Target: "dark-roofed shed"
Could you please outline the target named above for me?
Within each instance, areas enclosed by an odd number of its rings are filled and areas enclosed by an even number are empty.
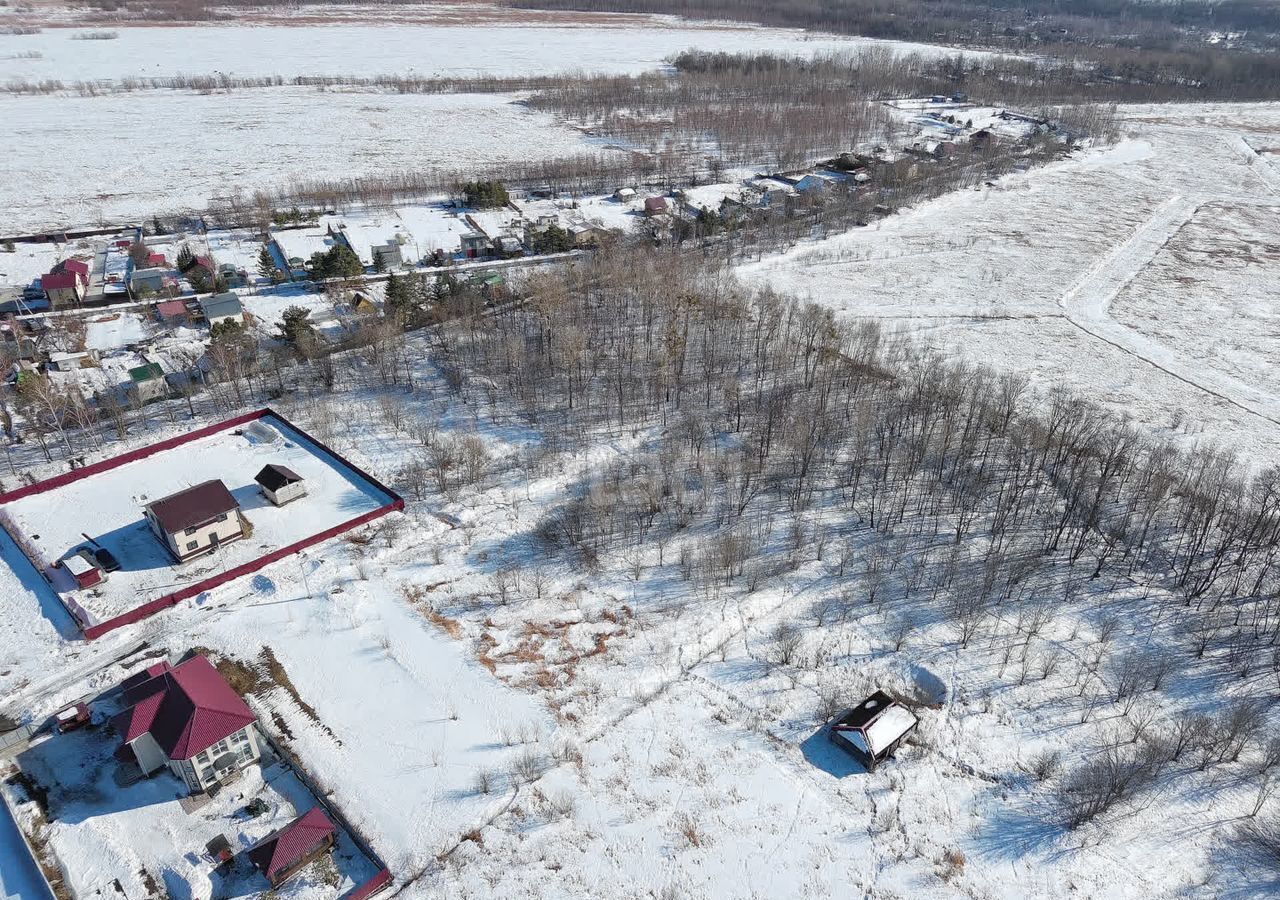
[[[303,478],[288,467],[278,464],[268,464],[254,477],[263,494],[276,506],[280,506],[306,495],[306,488]]]

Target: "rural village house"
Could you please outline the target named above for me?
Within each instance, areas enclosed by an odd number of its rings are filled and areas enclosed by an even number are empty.
[[[210,480],[148,504],[143,511],[153,530],[179,562],[214,551],[222,544],[245,537],[245,524],[240,514],[238,504],[221,480]]]
[[[242,303],[235,293],[227,291],[200,300],[200,308],[209,326],[212,327],[223,322],[244,323]]]
[[[166,767],[194,792],[202,792],[231,777],[260,758],[261,752],[253,713],[205,657],[196,655],[173,667],[163,661],[131,677],[121,685],[128,708],[114,717],[111,724],[124,742],[117,755],[124,760],[135,760],[143,773],[148,775]]]

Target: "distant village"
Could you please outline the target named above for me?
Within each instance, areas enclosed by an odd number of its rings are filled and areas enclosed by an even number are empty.
[[[506,297],[511,270],[544,264],[624,240],[676,243],[714,240],[754,224],[792,220],[836,202],[867,198],[871,215],[884,215],[900,186],[931,171],[971,164],[1003,148],[1028,146],[1038,136],[1067,149],[1082,139],[1041,118],[1009,110],[978,106],[960,94],[891,102],[911,138],[895,149],[881,146],[843,153],[802,170],[778,172],[730,170],[721,181],[656,190],[637,185],[619,185],[610,194],[576,195],[546,184],[509,189],[498,181],[473,181],[453,197],[381,207],[344,210],[278,210],[269,226],[226,226],[197,218],[169,224],[159,220],[0,237],[0,360],[11,385],[32,374],[42,374],[96,402],[144,404],[198,390],[214,375],[203,350],[212,329],[228,325],[269,340],[285,308],[305,307],[320,339],[338,339],[362,320],[385,315],[387,281],[395,276],[448,277],[488,303]]]

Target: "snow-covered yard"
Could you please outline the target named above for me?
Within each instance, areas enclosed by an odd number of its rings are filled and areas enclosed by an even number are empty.
[[[166,769],[150,778],[131,782],[114,755],[120,738],[104,724],[65,734],[52,734],[19,755],[16,762],[26,779],[49,790],[43,812],[24,789],[10,784],[5,789],[23,824],[56,859],[76,896],[110,896],[101,890],[117,881],[127,896],[155,896],[157,891],[194,900],[259,895],[270,887],[242,852],[318,804],[314,796],[290,769],[272,757],[245,769],[241,777],[207,802],[188,811],[180,802],[190,791]],[[303,900],[332,900],[372,877],[379,869],[340,828],[333,855],[312,863],[287,884],[288,895]],[[238,857],[229,870],[220,870],[206,852],[206,843],[221,835]],[[265,803],[266,812],[253,817],[244,810],[253,799]],[[94,717],[105,717],[113,706],[107,701],[94,704]]]
[[[62,569],[46,569],[68,604],[79,610],[85,624],[95,624],[116,617],[152,599],[213,576],[383,506],[391,499],[373,484],[329,456],[278,419],[263,419],[264,431],[277,433],[272,441],[248,431],[226,430],[3,506],[8,522],[50,566],[85,545],[85,534],[115,555],[122,568],[96,587],[78,591]],[[224,481],[253,530],[246,538],[223,545],[218,552],[177,565],[142,515],[145,505],[212,478]],[[286,465],[305,479],[308,495],[286,507],[275,507],[261,493],[253,478],[266,463]]]

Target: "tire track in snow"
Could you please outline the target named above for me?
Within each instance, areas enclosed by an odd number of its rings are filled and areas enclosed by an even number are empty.
[[[1183,359],[1178,352],[1128,326],[1119,323],[1110,316],[1110,306],[1116,296],[1136,278],[1191,219],[1209,197],[1190,198],[1177,195],[1167,201],[1125,241],[1092,266],[1059,300],[1068,321],[1087,334],[1142,360],[1178,380],[1275,425],[1280,426],[1280,397],[1226,374],[1209,371],[1194,361]],[[1268,165],[1264,171],[1255,165],[1251,168],[1273,190],[1280,190],[1280,174]],[[1253,152],[1241,138],[1238,143],[1249,152]]]

